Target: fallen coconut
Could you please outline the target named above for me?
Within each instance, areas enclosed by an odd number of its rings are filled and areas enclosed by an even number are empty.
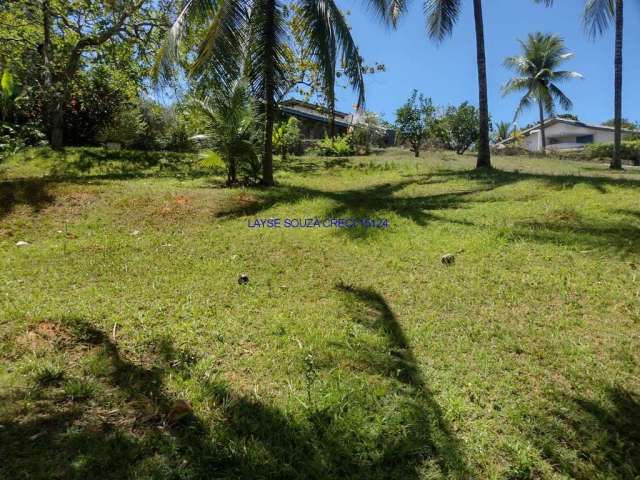
[[[443,264],[447,265],[451,265],[455,263],[455,256],[452,254],[446,254],[442,256],[441,261]]]

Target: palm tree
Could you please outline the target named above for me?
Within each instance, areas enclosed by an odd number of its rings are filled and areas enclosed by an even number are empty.
[[[514,122],[524,109],[528,108],[535,102],[538,106],[543,155],[546,153],[546,139],[544,123],[545,111],[553,116],[556,100],[564,110],[572,109],[572,102],[560,89],[555,83],[574,78],[582,78],[582,74],[575,72],[556,69],[574,55],[568,52],[561,37],[538,32],[529,35],[526,42],[521,41],[522,55],[505,58],[505,66],[516,72],[518,76],[508,81],[503,87],[503,95],[519,92],[524,92],[514,116]]]
[[[501,142],[510,138],[512,129],[512,123],[501,121],[496,124],[496,129],[495,142]]]
[[[583,21],[585,29],[591,38],[595,38],[606,32],[613,20],[615,24],[615,41],[614,68],[615,72],[614,85],[614,151],[610,169],[622,169],[621,154],[622,126],[622,119],[623,47],[624,12],[624,0],[585,0],[585,7],[583,15]],[[538,3],[544,2],[548,6],[552,5],[554,0],[534,0]]]
[[[206,29],[196,53],[196,59],[187,67],[191,78],[213,80],[213,84],[226,84],[244,76],[248,79],[253,95],[261,100],[264,117],[264,136],[262,156],[262,184],[273,185],[273,130],[276,111],[276,99],[284,83],[285,62],[284,47],[286,40],[286,24],[282,9],[282,0],[183,0],[180,11],[159,54],[156,70],[158,77],[172,77],[174,67],[180,57],[180,50],[187,42],[189,25],[205,25]],[[335,62],[341,59],[350,82],[357,93],[359,106],[364,105],[364,86],[362,61],[345,18],[333,0],[297,0],[303,13],[304,31],[309,40],[311,48],[310,54],[320,66],[331,111],[335,106],[334,86],[335,80]]]
[[[227,185],[236,185],[239,167],[243,167],[243,162],[254,164],[256,159],[256,153],[254,147],[254,139],[257,116],[249,94],[248,86],[243,81],[235,81],[227,88],[216,89],[202,99],[196,99],[192,100],[192,106],[204,115],[207,120],[207,128],[209,132],[209,144],[221,158],[227,169]]]
[[[608,27],[613,18],[615,22],[615,52],[614,67],[615,71],[614,88],[614,148],[613,157],[610,165],[610,169],[622,169],[621,152],[622,126],[622,92],[623,74],[622,70],[623,62],[623,29],[624,21],[623,0],[591,0],[587,0],[583,19],[585,27],[593,39],[602,34]]]
[[[478,152],[476,168],[491,168],[489,137],[489,117],[484,33],[482,6],[482,0],[473,0],[475,25],[479,97],[479,121],[480,133],[477,145]],[[460,14],[461,0],[425,0],[424,9],[427,19],[427,28],[429,36],[439,42],[451,34]],[[383,18],[390,21],[395,28],[400,16],[407,11],[409,0],[371,0],[370,2]]]

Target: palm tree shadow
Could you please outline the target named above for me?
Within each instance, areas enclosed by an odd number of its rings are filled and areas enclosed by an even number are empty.
[[[140,364],[126,358],[111,338],[82,318],[64,317],[57,322],[69,333],[64,342],[74,356],[99,351],[110,367],[101,379],[111,401],[100,398],[46,402],[39,399],[27,416],[24,412],[3,421],[0,431],[0,475],[9,478],[51,478],[114,479],[139,477],[152,478],[174,478],[178,475],[190,478],[267,479],[275,478],[308,479],[345,478],[359,479],[418,478],[416,468],[434,452],[435,434],[431,429],[435,420],[440,414],[432,404],[429,414],[422,409],[427,399],[417,392],[403,403],[403,414],[412,435],[387,436],[383,433],[375,440],[383,454],[371,457],[369,437],[354,437],[354,428],[367,431],[369,426],[341,422],[343,405],[332,405],[324,409],[309,411],[306,418],[296,418],[253,397],[233,392],[225,382],[209,378],[198,378],[197,384],[201,395],[214,404],[216,413],[205,421],[189,411],[182,417],[175,417],[176,399],[169,392],[165,383],[167,375],[190,378],[191,352],[175,348],[170,340],[162,339],[154,345],[154,359]],[[26,394],[22,390],[3,393],[2,401],[17,401]]]
[[[461,447],[444,418],[443,412],[430,390],[420,370],[409,341],[398,319],[384,298],[373,289],[366,289],[344,284],[339,284],[335,287],[346,296],[346,302],[352,309],[351,314],[352,320],[380,334],[386,339],[388,353],[365,351],[366,357],[359,360],[368,364],[370,371],[396,379],[406,384],[409,388],[407,394],[407,418],[411,419],[411,423],[420,426],[408,436],[406,442],[415,449],[421,445],[428,446],[432,457],[439,465],[443,473],[459,478],[467,478],[468,470],[463,457]],[[414,466],[427,459],[421,456],[406,460]]]
[[[619,386],[608,388],[604,398],[600,401],[561,394],[556,398],[554,403],[563,407],[546,413],[536,422],[537,426],[535,440],[539,445],[543,455],[556,471],[568,477],[584,480],[595,478],[637,479],[640,475],[640,396]]]

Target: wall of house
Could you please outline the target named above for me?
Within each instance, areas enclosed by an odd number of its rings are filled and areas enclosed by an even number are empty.
[[[548,149],[559,149],[584,148],[585,144],[577,142],[577,137],[589,135],[593,135],[593,139],[594,143],[612,143],[614,140],[614,131],[594,129],[575,125],[570,125],[561,123],[557,123],[545,129]],[[535,131],[524,140],[524,145],[527,150],[535,152],[541,151],[540,131]],[[623,134],[623,138],[627,135]]]

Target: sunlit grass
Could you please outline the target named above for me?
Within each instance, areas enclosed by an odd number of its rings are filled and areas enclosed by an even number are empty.
[[[149,162],[131,174],[119,171],[111,156],[83,171],[58,172],[60,159],[33,151],[6,163],[0,193],[0,473],[9,478],[394,478],[403,479],[462,478],[634,478],[640,474],[638,336],[639,309],[637,269],[640,251],[640,180],[637,169],[611,175],[605,165],[536,158],[494,158],[496,172],[475,173],[471,156],[429,152],[417,161],[401,150],[376,155],[346,159],[293,158],[279,166],[275,189],[220,188],[222,179],[175,157],[166,169]],[[248,222],[260,218],[387,218],[389,229],[248,228]],[[193,412],[182,415],[176,400],[188,400]],[[452,266],[440,263],[443,254],[456,255]],[[238,275],[248,274],[249,284],[238,284]]]

